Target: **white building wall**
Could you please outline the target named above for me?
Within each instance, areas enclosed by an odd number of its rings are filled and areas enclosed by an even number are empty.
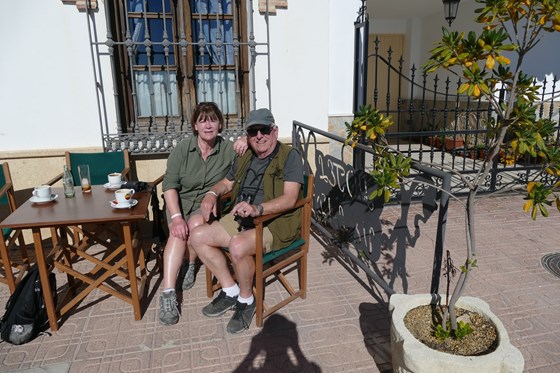
[[[0,87],[0,98],[2,118],[0,122],[0,151],[20,151],[74,147],[94,147],[102,145],[89,46],[88,31],[86,25],[85,14],[78,12],[75,6],[63,5],[61,1],[29,0],[14,1],[0,13],[0,35],[3,51],[0,66],[2,73],[2,83]]]
[[[328,118],[332,116],[351,115],[353,98],[353,62],[354,24],[360,4],[360,0],[307,0],[305,1],[289,1],[287,9],[277,9],[277,15],[270,17],[270,34],[271,79],[270,84],[272,92],[271,105],[273,114],[280,127],[280,137],[291,137],[291,126],[293,119],[324,130],[328,129]],[[260,55],[257,64],[257,107],[268,106],[268,91],[266,85],[266,57]],[[254,12],[255,32],[259,43],[266,34],[266,25],[264,17]]]
[[[0,13],[0,27],[2,31],[2,43],[8,51],[0,61],[0,66],[5,73],[0,91],[3,119],[0,125],[1,151],[24,151],[102,146],[100,123],[85,14],[79,13],[74,5],[64,5],[61,1],[24,0],[13,3],[9,12]],[[257,107],[269,107],[268,83],[271,89],[271,107],[281,130],[280,137],[291,137],[291,122],[296,120],[327,130],[329,115],[351,115],[352,107],[354,22],[360,5],[360,0],[308,0],[289,2],[288,9],[277,9],[277,15],[270,17],[270,54],[271,80],[267,82],[267,56],[258,56],[256,75]],[[116,124],[111,70],[106,57],[102,59],[105,98],[108,112],[107,121],[111,132],[115,132]],[[255,10],[254,17],[256,42],[266,42],[266,24],[263,16]],[[105,36],[104,2],[99,2],[99,10],[96,15],[98,35]],[[264,52],[263,45],[256,50]]]
[[[354,0],[332,0],[329,2],[328,27],[328,112],[329,117],[340,116],[352,116],[353,97],[354,61],[354,23],[357,18],[360,5],[360,1]],[[324,129],[322,125],[309,123],[319,128]]]
[[[85,14],[79,13],[74,5],[64,5],[61,1],[22,0],[11,2],[10,11],[0,12],[0,36],[4,52],[0,61],[0,68],[3,73],[0,89],[0,151],[25,151],[102,146],[100,124]],[[277,9],[277,15],[270,17],[270,29],[271,103],[268,97],[267,66],[269,62],[265,56],[258,56],[256,73],[257,107],[271,106],[281,130],[280,137],[290,137],[293,119],[327,130],[329,118],[352,115],[354,21],[362,1],[356,0],[307,0],[289,2],[287,9]],[[418,67],[427,60],[428,51],[441,34],[441,26],[445,24],[442,11],[430,16],[405,20],[371,18],[370,33],[404,33],[410,62]],[[525,63],[526,73],[542,78],[548,73],[559,75],[557,60],[560,34],[546,35]],[[110,131],[115,132],[116,124],[111,71],[105,57],[103,73]],[[474,10],[478,5],[473,2],[461,2],[458,16],[451,29],[475,30]],[[257,10],[254,15],[256,42],[266,42],[266,23]],[[98,34],[105,35],[104,1],[96,15]],[[264,51],[262,45],[257,50]]]

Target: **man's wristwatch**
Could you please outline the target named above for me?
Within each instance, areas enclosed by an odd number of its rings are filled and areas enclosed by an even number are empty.
[[[262,216],[264,213],[264,206],[263,208],[262,204],[258,204],[256,207],[259,213],[259,216]]]

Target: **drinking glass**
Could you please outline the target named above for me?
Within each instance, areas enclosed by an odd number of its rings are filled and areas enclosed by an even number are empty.
[[[91,192],[91,179],[90,174],[89,165],[85,164],[80,164],[82,165],[78,165],[78,170],[82,192],[86,193]]]

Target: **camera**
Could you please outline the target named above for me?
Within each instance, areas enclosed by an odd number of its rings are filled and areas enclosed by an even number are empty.
[[[236,215],[234,219],[239,225],[239,231],[255,228],[253,217],[249,216],[245,217],[242,217],[238,215]],[[237,203],[242,202],[246,202],[250,204],[254,198],[250,195],[246,193],[241,193],[237,199]]]

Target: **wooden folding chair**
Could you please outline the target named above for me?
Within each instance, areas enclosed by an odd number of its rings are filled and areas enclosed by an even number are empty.
[[[26,249],[26,245],[22,233],[21,229],[2,228],[2,239],[0,243],[0,265],[3,269],[3,277],[0,273],[0,282],[7,284],[12,294],[15,288],[29,267],[30,264]],[[3,163],[0,169],[0,206],[2,209],[7,208],[7,213],[11,214],[17,207],[14,190],[8,163]],[[15,252],[18,248],[20,252]]]
[[[262,327],[264,319],[298,297],[306,299],[307,281],[307,255],[309,248],[314,175],[304,175],[303,198],[298,200],[294,209],[302,208],[300,233],[301,237],[287,247],[265,254],[262,245],[264,223],[283,214],[274,214],[264,215],[255,219],[256,243],[254,293],[256,304],[256,326]],[[280,282],[287,293],[282,299],[272,304],[265,304],[265,287],[277,281]],[[214,292],[220,289],[222,285],[215,283],[212,272],[207,267],[206,272],[207,296],[211,298]],[[289,280],[288,274],[294,270],[298,270],[298,284],[294,286]],[[274,278],[267,281],[270,276]],[[285,214],[294,210],[288,210]],[[229,196],[222,196],[223,199]],[[227,253],[227,248],[223,250]]]
[[[120,172],[124,178],[130,174],[130,168],[129,153],[127,149],[121,151],[85,153],[71,152],[65,151],[65,157],[66,165],[71,172],[76,186],[81,186],[78,170],[78,165],[85,164],[89,165],[91,181],[91,185],[102,185],[108,182],[107,177],[109,173],[116,172]],[[73,234],[75,242],[82,242],[84,247],[90,245],[89,239],[82,240],[83,231],[78,227],[72,227]],[[63,173],[61,173],[45,184],[51,185],[62,179]],[[56,243],[56,235],[53,235],[53,242]]]
[[[114,172],[121,172],[123,177],[126,177],[130,171],[129,154],[127,149],[122,150],[124,151],[93,153],[80,153],[66,152],[65,154],[67,167],[71,172],[73,176],[75,185],[80,185],[80,182],[78,172],[78,165],[83,164],[89,164],[91,180],[92,185],[102,185],[107,183],[107,174]]]

